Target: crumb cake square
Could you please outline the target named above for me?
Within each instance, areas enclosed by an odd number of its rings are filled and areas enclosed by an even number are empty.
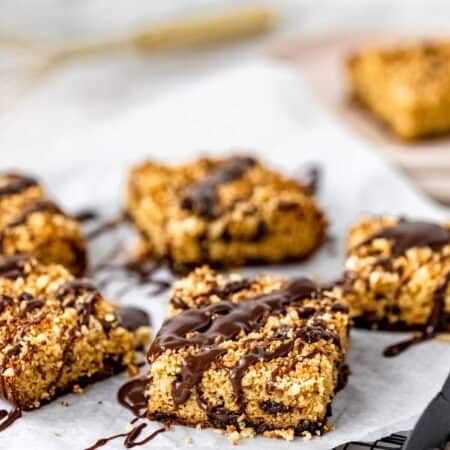
[[[450,310],[450,226],[418,221],[412,221],[389,216],[376,217],[364,216],[349,230],[348,241],[348,254],[345,266],[344,283],[345,295],[349,303],[351,315],[356,322],[365,326],[397,328],[414,327],[431,327],[443,330],[447,329]]]
[[[135,334],[122,326],[115,306],[107,302],[88,280],[75,278],[61,265],[43,265],[33,258],[21,254],[0,259],[0,396],[23,410],[33,409],[76,386],[106,377],[134,363]]]
[[[345,384],[346,367],[344,361],[348,343],[348,309],[340,288],[326,289],[305,278],[287,280],[280,277],[263,276],[247,279],[237,275],[223,276],[203,266],[175,284],[170,304],[169,318],[164,322],[149,351],[148,358],[151,365],[148,389],[148,417],[159,421],[195,426],[219,428],[249,436],[259,433],[291,439],[295,435],[320,435],[328,429],[327,418],[331,412],[331,402],[337,390]]]
[[[399,47],[363,50],[351,56],[348,60],[347,66],[351,88],[355,97],[370,109],[377,117],[390,126],[399,137],[406,139],[413,139],[428,135],[446,132],[450,131],[450,41],[430,41],[419,44]]]
[[[182,272],[205,263],[215,266],[225,266],[256,262],[274,263],[304,258],[316,250],[324,240],[326,227],[324,217],[313,198],[308,193],[308,189],[291,179],[287,179],[250,157],[236,156],[223,159],[202,158],[187,164],[172,166],[146,162],[131,170],[126,197],[126,212],[142,235],[142,250],[150,253],[156,258],[165,260],[176,270]]]
[[[0,255],[11,255],[19,253],[29,253],[45,263],[55,263],[62,264],[75,275],[81,275],[85,272],[87,264],[87,255],[86,246],[78,223],[61,210],[56,204],[49,200],[41,185],[35,179],[16,173],[0,174]]]

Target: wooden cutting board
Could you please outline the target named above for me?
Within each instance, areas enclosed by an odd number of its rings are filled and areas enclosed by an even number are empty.
[[[326,107],[338,116],[349,130],[392,158],[424,191],[440,202],[450,205],[450,134],[446,136],[409,143],[401,141],[367,112],[350,100],[348,85],[345,72],[345,59],[351,52],[366,45],[403,44],[412,40],[417,40],[433,37],[428,33],[400,33],[396,31],[389,32],[370,31],[349,31],[324,37],[291,39],[277,45],[270,53],[272,57],[294,65],[301,70],[303,76],[311,85],[313,90]]]

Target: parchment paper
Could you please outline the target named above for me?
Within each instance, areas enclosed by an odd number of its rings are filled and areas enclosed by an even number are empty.
[[[107,216],[119,210],[127,167],[146,156],[176,162],[198,153],[223,153],[233,149],[251,151],[282,170],[294,174],[303,163],[318,162],[324,170],[319,199],[329,218],[331,234],[336,237],[335,250],[328,245],[309,263],[268,268],[246,269],[246,272],[270,271],[293,275],[309,274],[328,280],[340,274],[343,258],[343,239],[346,228],[361,212],[404,214],[408,216],[441,220],[449,213],[431,203],[373,149],[343,128],[335,117],[321,108],[300,77],[284,68],[259,60],[207,79],[201,80],[132,111],[124,112],[114,121],[84,136],[68,136],[57,143],[59,160],[48,164],[46,173],[40,173],[55,196],[71,211],[86,206],[100,206]],[[347,388],[338,394],[333,407],[335,430],[322,437],[306,442],[300,439],[290,442],[258,438],[243,441],[240,448],[304,448],[310,450],[328,449],[352,439],[373,439],[409,427],[440,387],[450,368],[450,345],[435,342],[418,345],[397,358],[382,358],[383,347],[405,337],[400,334],[353,331],[351,348],[348,360],[352,371]],[[70,405],[65,407],[57,400],[37,411],[28,413],[0,436],[0,449],[23,450],[84,449],[102,437],[123,432],[131,416],[116,403],[116,392],[126,376],[118,376],[87,388],[84,395],[69,395],[64,398]],[[160,435],[145,448],[231,448],[226,437],[209,430],[198,430],[173,426],[170,431]],[[167,294],[149,299],[140,288],[125,295],[121,302],[139,305],[151,313],[156,330],[164,315]],[[118,235],[111,234],[94,245],[92,259],[98,258]],[[107,449],[124,448],[120,440],[109,443]],[[88,148],[97,151],[87,160]],[[114,291],[110,285],[106,293]]]

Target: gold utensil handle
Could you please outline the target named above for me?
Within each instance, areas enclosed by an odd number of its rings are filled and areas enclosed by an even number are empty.
[[[168,48],[174,48],[203,45],[215,42],[227,41],[257,34],[267,31],[274,24],[274,15],[270,9],[263,7],[228,12],[215,16],[183,20],[170,24],[157,26],[141,31],[131,38],[131,44],[144,51]]]

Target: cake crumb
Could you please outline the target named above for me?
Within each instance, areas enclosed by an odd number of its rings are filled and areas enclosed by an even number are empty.
[[[273,430],[267,431],[263,433],[264,437],[273,438],[279,438],[283,439],[287,441],[292,441],[294,438],[294,431],[293,427],[288,429],[283,429]]]

